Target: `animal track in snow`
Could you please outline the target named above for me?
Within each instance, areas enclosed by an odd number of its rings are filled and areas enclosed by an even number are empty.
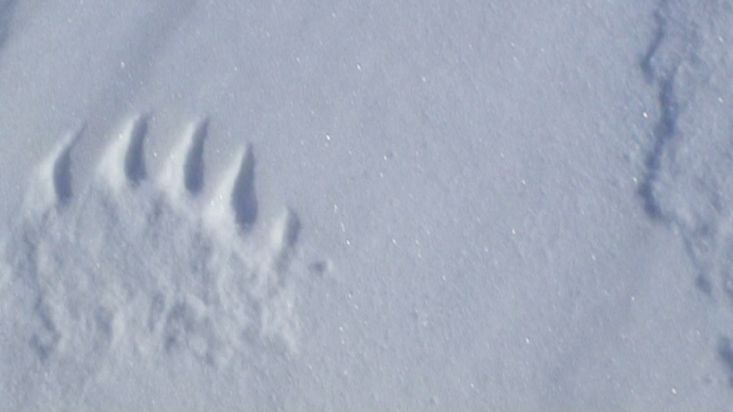
[[[733,315],[733,181],[730,171],[733,166],[733,90],[731,86],[733,61],[729,44],[733,37],[733,5],[727,0],[661,0],[655,15],[657,30],[643,58],[640,66],[655,94],[657,103],[656,118],[644,167],[644,174],[638,191],[648,216],[669,226],[680,235],[696,272],[696,285],[720,308]],[[733,378],[733,358],[728,337],[722,335],[718,352],[720,360]]]
[[[658,112],[644,166],[644,174],[639,190],[642,202],[650,217],[671,225],[682,234],[692,259],[698,268],[698,285],[710,293],[715,283],[709,272],[716,253],[711,243],[718,243],[718,231],[733,213],[733,187],[728,180],[733,152],[733,123],[730,116],[733,91],[730,86],[731,72],[726,38],[733,38],[733,9],[730,4],[720,1],[701,1],[663,0],[656,13],[657,31],[641,63],[641,69],[655,92]]]
[[[90,368],[112,350],[129,350],[140,357],[152,353],[187,354],[216,367],[234,356],[261,347],[280,347],[292,353],[297,350],[299,332],[291,270],[300,231],[298,216],[285,208],[264,231],[255,193],[255,157],[252,145],[243,147],[225,176],[216,182],[206,181],[203,155],[208,133],[208,119],[191,124],[178,147],[173,148],[158,176],[151,176],[146,166],[144,152],[148,131],[148,116],[140,116],[131,120],[109,143],[87,187],[79,187],[72,173],[75,149],[84,139],[84,130],[66,136],[38,168],[25,199],[22,217],[5,243],[6,287],[12,288],[20,304],[34,319],[25,339],[37,358],[44,362],[59,358]],[[217,188],[210,197],[204,189],[211,182]]]

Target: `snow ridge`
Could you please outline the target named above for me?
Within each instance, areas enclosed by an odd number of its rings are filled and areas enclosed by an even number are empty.
[[[649,218],[662,222],[680,234],[696,271],[696,286],[716,303],[727,300],[733,305],[733,181],[730,171],[733,166],[733,88],[730,81],[733,77],[733,61],[730,56],[730,44],[733,40],[733,4],[722,0],[663,0],[654,14],[657,30],[641,62],[641,69],[655,92],[657,103],[656,121],[644,166],[644,175],[639,187],[639,194]],[[722,337],[718,354],[733,376],[733,364],[727,338]]]

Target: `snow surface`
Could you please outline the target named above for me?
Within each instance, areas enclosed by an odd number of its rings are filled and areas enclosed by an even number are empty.
[[[126,0],[30,1],[0,0],[0,363],[0,410],[731,410],[733,399],[733,148],[733,4],[730,0],[570,1],[280,1]]]

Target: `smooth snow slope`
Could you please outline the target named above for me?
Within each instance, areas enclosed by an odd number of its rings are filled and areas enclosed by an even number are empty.
[[[314,410],[726,410],[732,403],[733,353],[727,255],[729,135],[731,3],[723,0],[579,1],[250,2],[178,0],[86,1],[0,2],[0,209],[3,230],[0,276],[0,410]]]

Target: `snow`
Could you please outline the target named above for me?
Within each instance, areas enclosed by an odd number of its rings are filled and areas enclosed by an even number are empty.
[[[728,410],[732,402],[733,356],[729,166],[733,4],[723,0],[583,1],[325,2],[283,1],[267,3],[204,0],[35,2],[0,1],[0,212],[0,410],[372,410]]]

